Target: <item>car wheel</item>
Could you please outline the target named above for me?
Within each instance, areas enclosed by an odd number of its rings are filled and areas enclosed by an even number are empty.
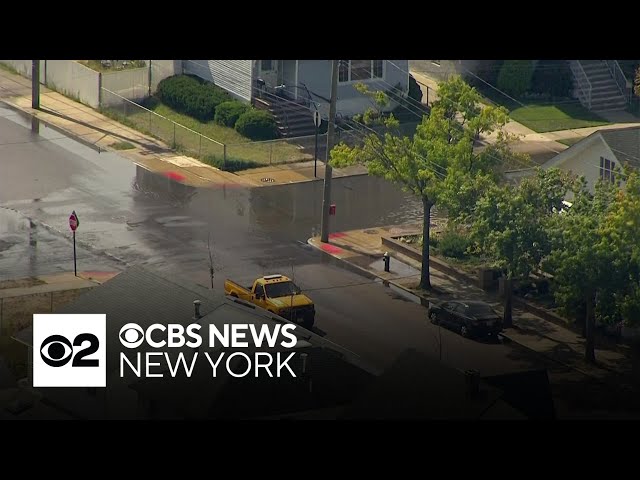
[[[469,338],[469,330],[467,326],[466,325],[462,325],[460,329],[460,333],[462,337],[467,338]]]
[[[430,320],[432,324],[437,325],[439,324],[439,321],[435,312],[431,312],[429,316]]]

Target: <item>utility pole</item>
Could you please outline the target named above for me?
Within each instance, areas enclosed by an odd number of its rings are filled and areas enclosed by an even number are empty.
[[[321,238],[321,242],[327,243],[329,234],[329,209],[331,202],[331,190],[332,168],[329,164],[331,150],[334,144],[336,111],[338,78],[339,60],[332,60],[332,76],[331,91],[328,126],[324,186],[322,209]]]
[[[32,60],[32,109],[40,109],[40,60]]]

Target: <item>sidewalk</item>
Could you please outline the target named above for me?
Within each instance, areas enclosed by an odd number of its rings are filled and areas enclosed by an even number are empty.
[[[640,122],[634,122],[634,116],[626,112],[610,112],[602,115],[605,119],[614,123],[602,126],[538,133],[515,121],[510,120],[503,129],[507,132],[518,136],[520,140],[512,145],[512,151],[529,154],[534,162],[539,165],[547,161],[569,147],[558,141],[567,140],[582,139],[599,130],[635,127],[640,126]],[[426,74],[415,71],[409,71],[419,83],[430,88],[430,96],[437,98],[437,92],[438,82]],[[497,132],[482,139],[490,143],[497,137]]]
[[[118,274],[118,272],[88,271],[78,273],[76,277],[73,272],[65,272],[57,274],[44,275],[26,279],[20,279],[0,282],[0,299],[10,298],[36,294],[56,292],[89,288],[93,288],[109,280]]]
[[[460,298],[482,300],[492,305],[498,312],[502,312],[502,302],[497,294],[486,292],[470,282],[464,282],[440,270],[437,261],[431,262],[430,276],[435,292],[426,292],[416,289],[420,279],[420,263],[400,253],[391,251],[390,272],[384,272],[382,257],[386,247],[382,246],[382,236],[397,236],[413,234],[420,231],[417,225],[406,225],[333,233],[329,239],[329,243],[323,244],[318,237],[309,238],[309,244],[345,262],[369,277],[377,277],[390,284],[421,297],[424,305],[431,301],[447,298]],[[591,365],[584,361],[584,338],[568,329],[539,317],[514,305],[514,327],[505,330],[503,337],[588,376],[601,380],[614,375],[627,376],[632,373],[631,349],[623,345],[607,346],[597,345],[596,351],[597,365]]]
[[[315,180],[314,175],[313,162],[273,165],[234,173],[223,171],[205,164],[193,158],[178,154],[161,141],[137,131],[101,114],[95,110],[40,85],[40,110],[31,109],[31,80],[1,68],[0,73],[0,100],[10,107],[35,117],[49,126],[57,129],[86,145],[99,151],[114,151],[121,156],[152,171],[163,174],[179,172],[183,183],[196,187],[234,184],[251,187],[293,183]],[[342,170],[333,169],[333,177],[339,177],[367,173],[363,167],[353,167]],[[124,141],[131,143],[136,148],[125,150],[114,150],[112,144]],[[319,161],[317,170],[319,179],[324,177],[324,164]]]

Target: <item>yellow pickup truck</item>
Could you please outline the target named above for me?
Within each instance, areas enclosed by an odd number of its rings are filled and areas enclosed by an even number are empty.
[[[224,288],[227,295],[245,300],[296,323],[301,323],[304,327],[309,329],[313,326],[315,319],[315,307],[313,302],[309,297],[302,293],[299,287],[289,278],[283,275],[268,275],[256,279],[251,287],[244,287],[229,279],[225,280]]]

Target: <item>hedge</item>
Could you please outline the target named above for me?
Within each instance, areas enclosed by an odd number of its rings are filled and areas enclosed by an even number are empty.
[[[236,131],[242,135],[252,140],[268,140],[277,138],[277,129],[274,117],[270,112],[264,110],[250,109],[241,115],[238,119],[235,125]]]
[[[530,60],[506,60],[502,66],[497,81],[498,87],[510,95],[518,97],[530,91],[533,73],[533,62]]]
[[[216,108],[215,117],[214,119],[217,124],[233,128],[235,125],[239,117],[244,113],[249,110],[250,106],[247,104],[237,100],[231,100],[219,104]]]
[[[190,75],[178,75],[164,79],[159,83],[156,95],[163,103],[177,111],[183,113],[203,122],[206,122],[214,119],[216,107],[220,104],[231,99],[230,95],[222,89],[211,83]]]
[[[210,165],[225,171],[233,172],[265,166],[263,164],[250,160],[240,159],[228,157],[225,161],[222,157],[215,155],[207,155],[203,160]]]

